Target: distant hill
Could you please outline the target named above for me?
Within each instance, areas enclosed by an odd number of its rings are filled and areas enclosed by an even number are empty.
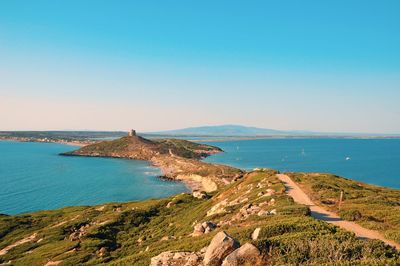
[[[156,132],[151,132],[152,134],[169,135],[175,135],[205,136],[255,136],[278,135],[303,135],[307,132],[293,131],[285,131],[270,129],[243,126],[239,125],[222,125],[220,126],[211,126],[193,127],[175,130],[164,131]]]
[[[153,157],[161,155],[178,156],[189,159],[201,159],[215,153],[223,152],[220,148],[203,144],[199,144],[184,140],[172,139],[150,140],[136,135],[134,136],[126,136],[121,138],[108,141],[103,141],[85,146],[77,150],[63,153],[61,154],[63,155],[86,156],[127,158],[141,160],[151,160]]]
[[[151,135],[170,136],[183,136],[214,137],[255,137],[270,136],[311,137],[366,137],[389,138],[396,138],[400,137],[400,134],[365,133],[350,133],[328,132],[318,132],[295,130],[288,130],[288,131],[245,126],[239,125],[219,125],[215,126],[210,126],[192,127],[174,130],[144,133],[150,137]]]

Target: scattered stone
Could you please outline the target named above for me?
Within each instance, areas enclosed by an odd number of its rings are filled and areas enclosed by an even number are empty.
[[[174,252],[168,251],[162,253],[155,257],[151,258],[150,266],[200,266],[201,264],[202,258],[201,254],[193,252]]]
[[[61,263],[62,261],[61,260],[57,261],[53,261],[49,260],[44,266],[55,266]]]
[[[257,266],[261,266],[262,260],[262,256],[261,258],[260,252],[255,246],[249,243],[246,243],[241,247],[237,249],[228,255],[224,260],[222,264],[222,266],[241,266],[248,265]]]
[[[226,206],[228,202],[227,203],[227,199],[226,199],[222,201],[213,206],[207,213],[207,216],[210,216],[216,214],[224,213],[225,211],[225,206]]]
[[[172,207],[173,203],[174,202],[168,202],[168,205],[167,203],[166,208],[168,208]]]
[[[104,257],[109,255],[109,253],[106,247],[102,247],[97,253],[98,257]]]
[[[260,203],[257,205],[260,207],[268,206],[269,204],[269,202],[265,201]]]
[[[275,205],[275,199],[273,198],[269,201],[269,205]]]
[[[196,224],[194,227],[194,232],[193,230],[192,236],[197,237],[195,236],[200,236],[200,235],[204,234],[205,230],[203,226],[201,225],[203,224]]]
[[[252,240],[257,240],[259,236],[261,229],[262,228],[257,227],[259,228],[256,228],[253,232],[251,236]]]
[[[69,240],[72,241],[74,241],[78,240],[87,234],[87,230],[90,226],[91,225],[87,224],[82,226],[78,229],[75,229],[69,236]]]
[[[204,258],[204,266],[219,266],[225,257],[236,249],[240,247],[240,243],[236,240],[227,234],[223,231],[215,235],[207,249]]]
[[[260,217],[264,217],[269,215],[269,212],[265,210],[262,210],[260,211],[256,214]]]
[[[194,227],[194,231],[192,234],[192,236],[200,236],[200,235],[208,233],[216,229],[217,227],[217,225],[210,221],[207,221],[200,224],[200,223],[195,225]]]
[[[249,214],[259,213],[257,212],[261,211],[261,208],[259,206],[253,205],[247,210]]]
[[[176,237],[174,236],[166,236],[162,237],[160,241],[167,241],[172,239],[176,239]]]
[[[195,191],[192,193],[193,198],[194,197],[200,199],[207,199],[208,197],[208,196],[205,192]]]
[[[206,221],[202,223],[202,227],[205,229],[204,233],[208,233],[216,229],[217,227],[217,225],[210,221]]]
[[[270,211],[269,214],[274,215],[278,214],[277,213],[277,211],[278,210],[274,209]]]

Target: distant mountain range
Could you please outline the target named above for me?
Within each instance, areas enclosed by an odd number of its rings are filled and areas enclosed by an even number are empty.
[[[375,136],[379,137],[386,136],[390,137],[399,136],[399,134],[383,134],[361,133],[333,133],[319,132],[303,131],[295,130],[289,131],[279,130],[245,126],[239,125],[220,125],[216,126],[210,126],[192,127],[174,130],[163,131],[155,132],[148,132],[148,134],[163,135],[186,136],[217,136],[245,137],[270,136],[355,136],[359,137],[368,136]]]
[[[267,136],[274,135],[272,136],[301,135],[317,134],[313,132],[299,131],[285,131],[272,129],[268,129],[255,127],[250,127],[238,125],[220,125],[218,126],[209,126],[193,127],[174,130],[163,131],[155,132],[150,132],[153,134],[167,135],[188,136]]]

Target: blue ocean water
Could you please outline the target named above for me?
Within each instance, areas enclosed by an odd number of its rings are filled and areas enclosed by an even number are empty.
[[[164,181],[156,177],[160,174],[160,170],[151,166],[147,162],[121,159],[61,156],[57,154],[75,149],[76,147],[61,144],[39,143],[28,143],[0,141],[0,213],[9,214],[15,214],[75,205],[93,205],[111,202],[119,202],[163,197],[182,192],[189,191],[183,183]]]
[[[395,188],[400,188],[400,139],[264,139],[262,140],[250,140],[215,142],[207,142],[207,144],[215,145],[223,149],[226,153],[221,153],[207,158],[205,161],[225,164],[249,170],[258,167],[263,167],[276,169],[281,171],[328,172],[359,181],[377,185]]]

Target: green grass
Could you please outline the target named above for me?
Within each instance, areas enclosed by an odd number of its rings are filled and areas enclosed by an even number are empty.
[[[312,199],[322,206],[332,211],[336,212],[344,219],[354,221],[367,228],[380,231],[388,238],[400,243],[400,190],[391,189],[377,186],[370,185],[329,174],[315,174],[293,173],[289,175],[298,183],[311,195]],[[341,191],[343,191],[343,202],[339,211],[339,199]]]
[[[61,265],[96,265],[100,264],[119,265],[149,265],[150,258],[168,250],[198,251],[207,245],[218,230],[225,230],[242,243],[251,242],[259,247],[271,265],[388,265],[399,263],[399,254],[379,241],[363,241],[355,239],[353,234],[321,221],[317,221],[308,216],[309,211],[307,207],[296,204],[284,192],[284,185],[276,178],[274,170],[254,172],[211,195],[209,200],[201,200],[194,198],[189,194],[181,194],[164,199],[137,202],[105,204],[103,209],[97,209],[101,206],[85,207],[72,207],[17,216],[0,216],[0,249],[36,232],[41,241],[26,243],[12,249],[5,255],[0,257],[0,263],[11,260],[14,265],[43,265],[49,260],[62,260]],[[253,215],[242,221],[235,221],[230,225],[224,225],[215,231],[196,238],[189,235],[193,232],[193,224],[208,220],[215,222],[231,221],[237,212],[246,204],[257,204],[264,201],[269,201],[273,198],[276,204],[265,208],[276,209],[278,214],[265,217]],[[247,197],[245,202],[225,208],[223,213],[207,216],[207,212],[214,206],[222,201],[230,202]],[[276,191],[274,195],[260,198],[258,194],[267,187],[256,187],[262,184],[268,184],[268,188]],[[72,232],[86,226],[85,233],[80,239],[72,241],[69,238]],[[256,227],[261,227],[260,238],[255,241],[251,241],[251,234]],[[99,258],[99,250],[103,247],[107,248],[108,254]],[[167,236],[171,239],[163,241],[161,239]],[[165,206],[172,201],[170,209]]]
[[[66,155],[86,155],[107,156],[115,157],[117,155],[121,157],[130,157],[134,156],[144,160],[149,160],[153,155],[160,154],[167,155],[171,152],[175,155],[183,158],[192,159],[201,159],[208,156],[210,154],[223,151],[220,148],[203,144],[199,144],[184,140],[175,139],[171,139],[149,140],[138,136],[136,137],[124,137],[109,141],[105,141],[85,146],[76,151],[63,153]]]

